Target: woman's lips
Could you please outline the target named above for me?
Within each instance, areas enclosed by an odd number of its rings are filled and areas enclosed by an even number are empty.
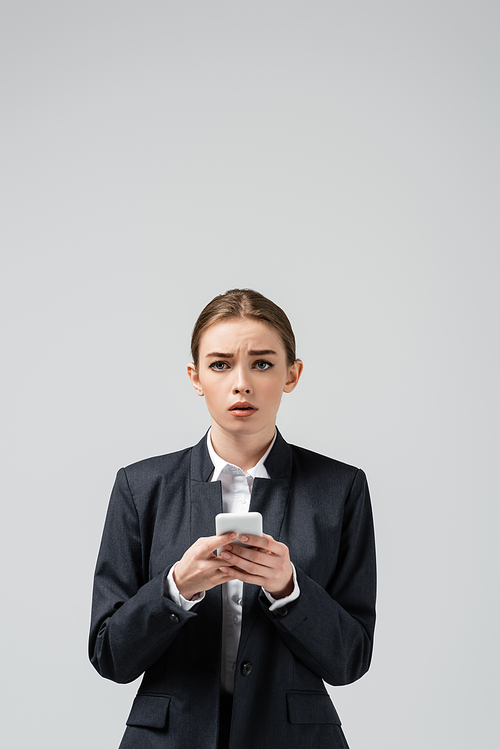
[[[258,410],[258,409],[246,402],[240,402],[235,404],[229,410],[232,414],[238,417],[246,417],[250,416]]]

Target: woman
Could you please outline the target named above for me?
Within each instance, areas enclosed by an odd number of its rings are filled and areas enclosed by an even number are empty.
[[[233,290],[214,298],[200,314],[192,335],[192,358],[187,372],[197,393],[206,399],[212,427],[195,447],[136,463],[119,471],[110,501],[96,569],[89,651],[92,663],[102,676],[124,684],[144,675],[119,749],[228,749],[345,749],[347,745],[338,716],[322,681],[339,686],[360,678],[370,665],[375,617],[375,560],[372,516],[366,478],[361,470],[286,443],[274,425],[283,392],[292,392],[300,379],[303,363],[296,358],[294,333],[284,312],[271,301],[252,290]],[[220,512],[249,510],[262,512],[264,536],[239,536],[244,545],[234,544],[236,533],[215,535],[215,516]]]

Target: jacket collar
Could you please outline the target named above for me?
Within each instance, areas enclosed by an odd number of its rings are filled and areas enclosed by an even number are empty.
[[[277,428],[276,438],[275,442],[264,464],[268,472],[271,479],[283,478],[291,474],[292,464],[292,451],[290,446],[283,438]],[[207,445],[207,432],[199,442],[199,443],[192,448],[191,461],[191,480],[202,482],[208,482],[214,470],[214,465],[210,457]]]

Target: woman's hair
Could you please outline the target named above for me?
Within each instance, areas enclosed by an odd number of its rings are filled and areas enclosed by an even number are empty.
[[[250,289],[232,289],[223,294],[216,296],[201,312],[194,326],[191,341],[191,351],[193,362],[198,369],[200,343],[202,335],[209,326],[226,319],[233,318],[251,318],[265,323],[276,330],[280,335],[284,345],[287,359],[287,365],[292,365],[296,360],[295,337],[289,319],[281,308],[258,292]]]

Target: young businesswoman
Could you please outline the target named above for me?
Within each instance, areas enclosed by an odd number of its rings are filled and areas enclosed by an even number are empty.
[[[343,685],[362,677],[370,665],[375,617],[375,556],[371,508],[366,478],[361,470],[287,443],[274,426],[282,394],[294,391],[302,371],[302,362],[296,358],[294,335],[287,316],[278,306],[255,291],[235,289],[213,299],[200,314],[192,335],[192,359],[187,372],[197,393],[206,399],[212,426],[196,446],[174,453],[144,460],[119,470],[112,493],[96,568],[89,650],[91,661],[102,676],[123,683],[143,676],[119,749],[285,749],[347,749],[338,715],[323,684]],[[245,511],[262,512],[264,536],[239,536],[246,546],[234,544],[236,533],[214,535],[217,513]]]

